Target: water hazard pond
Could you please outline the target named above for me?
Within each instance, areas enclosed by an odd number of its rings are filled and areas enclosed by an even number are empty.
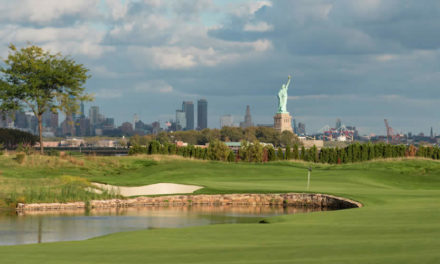
[[[86,212],[81,211],[39,212],[31,212],[18,215],[14,212],[0,212],[0,245],[13,245],[48,242],[82,240],[117,232],[156,228],[174,228],[215,224],[234,223],[257,223],[265,217],[288,214],[327,210],[322,208],[315,208],[271,206],[191,206],[189,207],[153,207],[110,209],[96,209]]]

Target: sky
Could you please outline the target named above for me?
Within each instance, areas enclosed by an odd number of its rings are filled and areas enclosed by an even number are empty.
[[[116,122],[132,121],[134,113],[147,124],[157,120],[163,122],[175,118],[175,110],[181,108],[182,101],[204,98],[208,100],[208,126],[218,128],[221,115],[232,114],[238,123],[244,119],[246,105],[250,105],[254,124],[271,124],[277,109],[277,93],[290,74],[292,78],[287,109],[297,122],[304,122],[308,133],[316,132],[326,125],[334,126],[336,118],[341,118],[344,124],[357,126],[361,134],[385,134],[384,117],[397,132],[429,133],[431,125],[435,133],[440,134],[440,1],[436,0],[269,0],[261,1],[239,0],[74,0],[24,0],[18,1],[0,0],[0,57],[7,57],[9,42],[23,48],[29,42],[54,52],[60,52],[85,65],[92,76],[86,84],[87,92],[95,94],[95,101],[86,106],[98,105],[104,115],[115,118]]]

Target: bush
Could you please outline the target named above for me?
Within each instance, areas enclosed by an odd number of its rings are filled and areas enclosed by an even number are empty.
[[[228,156],[228,162],[234,162],[235,160],[235,155],[233,151],[230,151],[229,155]]]
[[[134,145],[131,147],[130,148],[128,152],[128,155],[145,154],[148,154],[148,149],[147,147],[143,147],[139,145]]]
[[[49,156],[55,156],[59,157],[60,155],[60,151],[54,149],[50,149],[46,151],[46,154]]]
[[[15,148],[20,144],[25,145],[32,146],[38,141],[38,137],[30,133],[15,129],[1,128],[0,129],[0,144],[4,145],[5,148],[11,149]]]
[[[24,153],[17,153],[16,156],[15,160],[16,158],[16,160],[19,164],[23,164],[25,160],[26,156],[26,154]]]

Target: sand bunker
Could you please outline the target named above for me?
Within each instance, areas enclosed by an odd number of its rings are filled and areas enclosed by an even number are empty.
[[[142,186],[132,187],[128,187],[109,185],[108,184],[92,183],[94,186],[104,190],[116,192],[123,196],[131,196],[150,195],[173,194],[193,193],[193,192],[202,188],[202,186],[189,185],[169,183],[161,183]],[[99,192],[100,190],[95,189],[96,192]]]

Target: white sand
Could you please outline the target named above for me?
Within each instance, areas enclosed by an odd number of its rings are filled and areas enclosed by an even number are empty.
[[[119,193],[120,195],[128,197],[129,196],[151,195],[170,194],[176,194],[191,193],[204,187],[200,186],[190,185],[167,183],[161,183],[142,186],[132,187],[128,187],[109,185],[108,184],[92,183],[96,187],[109,191],[113,191]],[[95,189],[96,192],[100,191]]]

